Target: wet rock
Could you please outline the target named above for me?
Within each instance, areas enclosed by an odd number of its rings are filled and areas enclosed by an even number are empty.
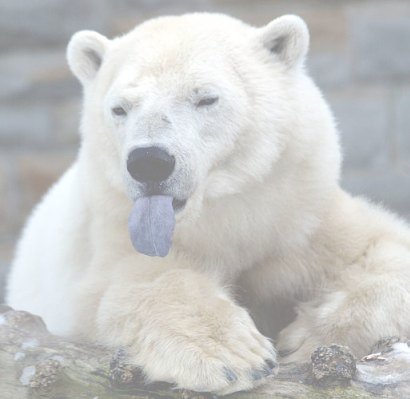
[[[49,390],[58,380],[62,373],[63,366],[58,360],[54,359],[49,359],[42,361],[35,365],[31,365],[23,368],[20,376],[19,380],[22,385],[27,386],[34,389]]]
[[[372,346],[370,353],[372,354],[377,353],[382,353],[380,354],[386,353],[391,351],[393,345],[399,342],[404,342],[407,340],[401,338],[397,336],[394,336],[390,337],[384,337],[377,342],[377,343]]]
[[[356,360],[348,348],[334,344],[327,347],[320,347],[315,350],[311,356],[312,366],[312,374],[315,385],[326,386],[348,385],[350,381],[354,376],[356,372]]]
[[[14,358],[15,361],[20,361],[24,360],[26,356],[24,352],[19,352],[21,351],[17,352],[16,351]]]
[[[31,388],[41,389],[46,390],[52,387],[57,381],[61,375],[63,367],[61,363],[55,359],[48,359],[38,363],[35,367],[35,373],[31,378],[29,384]]]
[[[0,314],[5,313],[12,310],[13,309],[9,306],[5,304],[0,304]]]
[[[23,342],[22,341],[21,348],[23,350],[25,350],[37,348],[39,346],[39,342],[38,340],[34,338],[29,338],[31,339],[28,339]]]
[[[127,357],[125,349],[119,348],[115,353],[112,358],[110,362],[110,380],[111,384],[115,387],[122,387],[132,385],[141,384],[143,380],[142,374],[140,370],[136,367],[126,362]]]
[[[188,390],[181,390],[181,399],[218,399],[218,396],[208,393],[200,393]]]
[[[10,310],[2,315],[6,322],[9,327],[20,330],[24,332],[29,332],[32,336],[45,335],[49,335],[45,324],[39,316],[33,315],[25,311],[18,311]]]
[[[28,386],[30,384],[31,380],[35,374],[36,370],[35,366],[28,366],[23,368],[19,379],[20,383],[24,386]]]

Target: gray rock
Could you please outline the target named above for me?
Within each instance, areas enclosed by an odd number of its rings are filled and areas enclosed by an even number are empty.
[[[46,50],[18,51],[7,54],[0,58],[0,100],[7,100],[7,102],[19,100],[37,102],[39,98],[43,98],[50,102],[59,99],[65,99],[68,97],[80,95],[80,87],[70,72],[66,60],[64,46],[57,51],[53,49]]]
[[[36,47],[38,48],[47,45],[62,45],[66,44],[73,33],[78,30],[83,29],[91,29],[104,31],[108,17],[107,8],[103,3],[97,0],[82,1],[80,0],[60,1],[48,0],[33,0],[29,1],[19,0],[12,1],[4,0],[0,0],[0,51],[22,48],[26,49]]]
[[[50,137],[51,127],[51,118],[50,111],[47,105],[41,104],[36,104],[35,102],[21,106],[21,104],[9,105],[0,107],[0,145],[20,145],[29,146],[48,145]]]
[[[397,149],[396,151],[398,164],[410,174],[410,86],[408,85],[398,88],[394,106],[395,127],[397,130]],[[410,203],[410,196],[409,201]]]
[[[79,98],[75,98],[56,104],[52,111],[52,142],[59,146],[73,146],[77,147],[79,144],[80,136],[79,132],[81,107],[81,102]]]
[[[398,213],[405,217],[410,221],[410,208],[409,204],[410,192],[410,174],[402,170],[392,167],[388,169],[384,168],[378,168],[366,170],[355,170],[344,173],[342,181],[342,186],[350,192],[357,195],[361,195],[370,199],[374,202],[382,205],[394,212]]]
[[[345,165],[346,169],[367,168],[387,164],[389,155],[388,132],[389,115],[388,117],[388,93],[382,88],[351,87],[344,89],[328,91],[327,99],[329,100],[338,123],[341,136],[341,141],[345,157]]]
[[[312,375],[315,383],[321,386],[347,385],[355,375],[356,371],[356,360],[348,347],[334,344],[333,345],[320,347],[315,350],[311,356],[312,366]]]
[[[349,55],[344,53],[328,52],[319,52],[314,54],[309,55],[307,61],[307,67],[312,77],[319,86],[324,89],[336,87],[343,87],[350,81],[349,59]]]
[[[395,1],[383,2],[365,2],[362,6],[355,4],[351,6],[348,13],[349,25],[349,38],[353,64],[353,72],[356,77],[364,80],[391,79],[397,79],[409,76],[410,66],[410,3]]]

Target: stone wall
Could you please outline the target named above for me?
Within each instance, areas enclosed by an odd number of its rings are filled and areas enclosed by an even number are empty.
[[[352,192],[365,195],[382,202],[403,215],[410,216],[410,2],[406,0],[310,0],[118,0],[114,1],[102,0],[0,0],[0,278],[10,260],[15,241],[29,212],[45,191],[73,160],[78,146],[77,128],[80,108],[80,86],[70,74],[65,61],[65,46],[72,34],[79,29],[94,29],[109,36],[123,32],[145,19],[162,14],[176,14],[189,11],[215,11],[228,13],[256,25],[261,25],[282,14],[294,13],[303,17],[310,26],[312,41],[308,64],[312,74],[332,106],[339,123],[345,156],[343,185]]]

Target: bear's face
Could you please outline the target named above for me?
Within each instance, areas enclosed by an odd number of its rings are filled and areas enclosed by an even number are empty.
[[[229,61],[221,54],[216,54],[215,50],[203,48],[199,54],[193,48],[163,47],[142,59],[127,62],[116,70],[114,79],[106,92],[102,106],[104,124],[110,137],[114,139],[120,155],[123,173],[129,195],[134,199],[139,196],[154,193],[168,194],[181,201],[188,199],[205,180],[213,167],[223,160],[233,149],[238,136],[245,129],[248,100],[247,93]],[[130,153],[135,149],[152,147],[162,149],[175,159],[174,169],[170,176],[155,184],[135,179],[128,173],[126,165]],[[147,54],[142,45],[136,52],[142,51]]]
[[[75,34],[68,47],[68,58],[71,69],[83,84],[85,91],[83,126],[83,140],[105,153],[98,155],[105,160],[104,171],[116,187],[124,191],[133,200],[139,197],[160,194],[173,196],[175,208],[184,208],[186,201],[202,203],[204,198],[217,198],[240,191],[268,172],[279,157],[286,144],[284,128],[290,102],[284,88],[288,79],[298,74],[308,46],[308,36],[305,24],[297,16],[282,17],[259,29],[253,28],[229,17],[213,14],[194,14],[180,17],[167,17],[149,21],[124,36],[111,41],[95,32],[84,31]]]

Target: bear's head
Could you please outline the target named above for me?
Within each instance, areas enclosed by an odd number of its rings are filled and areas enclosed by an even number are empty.
[[[84,107],[82,124],[83,150],[91,153],[92,162],[113,188],[135,200],[140,197],[161,194],[172,196],[174,209],[183,217],[184,213],[199,215],[199,210],[223,198],[254,191],[257,186],[273,186],[279,196],[281,189],[287,189],[286,177],[299,178],[306,183],[305,171],[310,168],[321,172],[312,180],[335,182],[338,177],[340,158],[332,116],[320,94],[305,72],[304,63],[309,43],[309,35],[305,23],[297,16],[283,16],[258,29],[230,17],[218,14],[199,13],[157,18],[143,23],[127,34],[111,40],[93,31],[82,31],[75,34],[69,44],[67,54],[70,68],[84,87]]]

